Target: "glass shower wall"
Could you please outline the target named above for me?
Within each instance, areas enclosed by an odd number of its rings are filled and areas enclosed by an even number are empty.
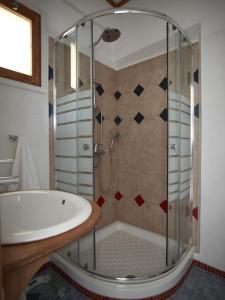
[[[68,36],[55,43],[55,85],[56,83],[55,117],[55,185],[57,189],[79,195],[91,201],[94,201],[93,178],[93,127],[91,77],[92,72],[91,57],[92,53],[91,49],[92,41],[92,27],[91,22],[87,22],[85,26],[81,26]],[[94,270],[94,230],[82,239],[70,245],[67,249],[65,254],[75,263],[86,269]],[[79,254],[88,251],[86,256],[88,260],[83,261]]]
[[[175,26],[168,24],[168,114],[168,217],[167,228],[168,232],[167,241],[167,263],[168,267],[174,264],[181,255],[188,245],[192,237],[191,228],[191,181],[192,159],[191,108],[191,90],[192,58],[192,50],[180,32]]]
[[[181,41],[181,88],[180,111],[180,196],[180,239],[179,252],[181,255],[188,245],[192,237],[192,166],[192,137],[193,139],[192,130],[192,111],[191,109],[193,106],[191,102],[192,100],[191,94],[192,80],[192,50],[185,39],[182,36]]]
[[[179,202],[180,180],[180,104],[180,90],[181,80],[180,71],[181,67],[180,56],[180,42],[181,36],[179,31],[175,27],[168,23],[167,26],[167,58],[168,88],[167,92],[168,100],[168,197],[167,220],[167,266],[173,265],[177,260],[179,253],[179,224],[180,220],[179,211]]]
[[[55,158],[54,162],[55,174],[55,184],[58,189],[68,192],[74,193],[74,194],[78,192],[77,181],[77,132],[76,128],[77,124],[77,107],[75,87],[74,83],[72,83],[71,77],[72,62],[74,58],[74,54],[75,42],[72,38],[70,39],[63,38],[55,44],[55,82],[56,88],[55,111]]]

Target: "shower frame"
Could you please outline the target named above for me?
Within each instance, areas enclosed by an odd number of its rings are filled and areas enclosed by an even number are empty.
[[[108,15],[125,14],[147,15],[166,21],[166,38],[167,42],[166,51],[167,62],[166,65],[167,83],[169,83],[169,66],[168,62],[169,58],[168,56],[169,50],[169,35],[168,28],[170,24],[175,27],[183,38],[191,50],[191,72],[190,95],[190,104],[191,108],[190,113],[191,113],[190,122],[191,130],[190,141],[191,151],[190,155],[191,159],[190,186],[190,203],[192,208],[193,198],[193,157],[194,135],[194,91],[193,68],[193,49],[192,44],[188,36],[179,24],[174,19],[163,13],[153,10],[126,8],[113,8],[111,9],[103,10],[92,13],[85,16],[76,22],[54,40],[54,44],[75,32],[75,42],[78,43],[77,36],[78,29],[87,22],[90,22],[90,40],[91,44],[90,59],[90,77],[91,87],[92,109],[93,113],[96,106],[95,83],[95,65],[94,61],[95,57],[94,49],[93,28],[93,23],[96,18],[103,17]],[[134,278],[124,278],[107,276],[103,274],[99,274],[94,271],[87,270],[75,263],[73,263],[66,257],[64,257],[67,261],[75,265],[77,268],[93,277],[112,282],[130,283],[134,283],[150,281],[160,276],[164,276],[167,272],[171,270],[181,262],[192,246],[192,236],[185,248],[179,255],[175,263],[168,265],[168,253],[169,249],[168,244],[169,239],[168,232],[168,214],[167,212],[166,241],[166,267],[164,271],[153,275]],[[53,121],[54,130],[53,137],[55,143],[56,137],[56,91],[55,80],[54,82],[53,105],[54,106]],[[96,260],[95,245],[95,229],[93,233],[94,248],[93,246],[94,260],[94,269],[95,267]],[[169,87],[166,94],[167,107],[168,107],[169,93]],[[95,195],[95,184],[94,186],[95,179],[93,174],[93,195]],[[54,184],[56,187],[55,171],[53,171],[53,178]],[[78,75],[79,61],[76,66],[76,73]],[[167,159],[168,157],[169,145],[167,145]],[[78,58],[78,49],[76,49],[76,55]],[[168,123],[167,121],[167,137],[168,135]],[[167,182],[167,196],[169,186]],[[78,76],[76,76],[77,84],[78,87]],[[55,58],[54,60],[54,73],[55,71]],[[94,135],[94,125],[93,128],[93,137]],[[56,56],[54,52],[52,56]],[[169,141],[168,136],[166,141]],[[168,172],[167,177],[168,179]]]

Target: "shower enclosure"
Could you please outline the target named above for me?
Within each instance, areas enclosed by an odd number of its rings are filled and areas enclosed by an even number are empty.
[[[167,271],[176,265],[192,241],[192,166],[193,120],[192,47],[187,36],[177,23],[166,15],[153,11],[146,11],[126,8],[101,11],[85,17],[70,28],[55,41],[54,57],[55,95],[54,125],[55,137],[54,154],[55,158],[54,169],[55,188],[77,194],[97,203],[102,209],[102,216],[96,228],[86,236],[61,250],[59,254],[76,267],[96,277],[126,282],[154,277]]]

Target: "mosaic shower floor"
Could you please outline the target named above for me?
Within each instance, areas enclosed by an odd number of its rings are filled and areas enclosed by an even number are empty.
[[[165,247],[159,245],[150,241],[145,240],[136,236],[123,231],[117,230],[117,231],[108,236],[96,244],[96,273],[114,277],[124,277],[131,276],[140,277],[147,276],[159,273],[165,270],[166,262],[165,260],[166,256],[166,252]],[[83,266],[90,256],[90,250],[86,250],[81,253],[82,262]]]
[[[182,285],[173,296],[168,299],[172,300],[225,300],[225,279],[201,269],[200,267],[194,266],[193,267]],[[67,283],[60,275],[50,268],[37,275],[37,277],[44,275],[49,276],[50,280],[47,283],[37,286],[33,289],[27,294],[27,299],[30,300],[86,300],[90,299],[82,294]]]

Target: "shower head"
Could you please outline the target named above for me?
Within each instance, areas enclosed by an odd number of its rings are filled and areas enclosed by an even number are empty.
[[[113,42],[115,41],[120,37],[121,33],[118,29],[114,28],[106,28],[103,32],[101,38],[102,36],[103,41],[108,42]]]
[[[117,38],[118,40],[121,34],[120,30],[119,30],[115,28],[105,28],[102,33],[98,39],[94,44],[95,47],[101,40],[101,39],[105,42],[113,42],[117,40]]]

